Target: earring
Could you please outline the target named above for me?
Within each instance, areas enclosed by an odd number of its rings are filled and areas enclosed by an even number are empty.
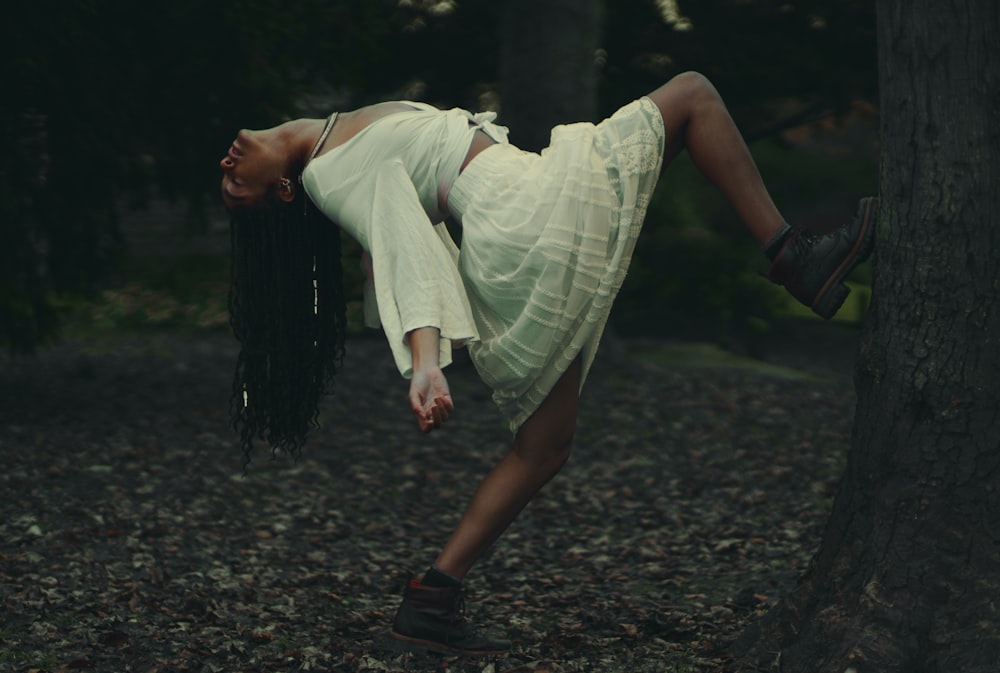
[[[281,188],[286,192],[291,191],[292,187],[292,183],[290,179],[286,178],[281,178],[280,181]]]

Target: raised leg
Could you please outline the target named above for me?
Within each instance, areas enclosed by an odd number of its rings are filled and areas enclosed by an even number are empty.
[[[700,74],[689,72],[677,76],[648,96],[661,111],[666,135],[664,164],[668,163],[683,149],[687,150],[697,168],[723,193],[773,262],[767,277],[786,288],[798,300],[825,319],[831,318],[843,303],[850,290],[844,281],[849,273],[869,256],[873,247],[877,200],[873,198],[862,199],[856,217],[841,228],[819,237],[788,228],[772,200],[745,143],[714,86]]]
[[[648,95],[661,112],[666,136],[664,166],[686,148],[695,165],[706,178],[718,188],[735,209],[752,234],[762,246],[784,227],[784,220],[770,197],[748,148],[715,87],[702,75],[691,71],[679,75]]]

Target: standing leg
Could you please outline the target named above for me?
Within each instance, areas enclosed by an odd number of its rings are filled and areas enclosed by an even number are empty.
[[[495,654],[509,649],[510,642],[479,634],[461,615],[461,581],[470,568],[505,530],[528,502],[559,470],[568,459],[577,420],[581,365],[578,357],[562,376],[536,411],[518,430],[511,450],[480,483],[458,525],[432,567],[421,580],[409,583],[393,624],[393,634],[396,638],[445,652],[467,654]]]
[[[569,457],[577,417],[580,380],[580,362],[578,358],[562,376],[539,408],[517,431],[511,451],[500,461],[480,484],[456,529],[435,562],[434,567],[460,580],[475,562],[504,531],[529,501],[559,470]]]

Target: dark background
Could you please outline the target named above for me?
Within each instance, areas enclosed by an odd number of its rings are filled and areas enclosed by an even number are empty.
[[[129,328],[147,324],[206,326],[225,325],[227,221],[218,201],[218,162],[239,127],[260,128],[297,116],[325,114],[382,99],[417,98],[442,106],[497,109],[503,122],[504,92],[518,83],[502,81],[505,2],[413,0],[308,0],[301,2],[151,2],[43,0],[27,4],[0,28],[5,103],[0,109],[0,340],[22,352],[53,337],[59,322],[73,330]],[[877,125],[874,14],[868,1],[699,0],[670,7],[647,0],[599,2],[601,36],[594,57],[598,118],[685,70],[700,70],[716,84],[748,139],[778,205],[793,223],[823,230],[850,216],[857,196],[875,191]],[[683,157],[665,172],[614,320],[622,333],[705,339],[752,351],[786,318],[804,316],[760,276],[763,261],[727,205]],[[866,308],[864,286],[839,315],[842,322],[856,321]],[[526,136],[530,129],[514,128],[511,137]]]

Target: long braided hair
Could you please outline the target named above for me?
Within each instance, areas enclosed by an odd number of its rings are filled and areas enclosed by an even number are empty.
[[[297,456],[305,442],[308,431],[318,425],[318,405],[324,394],[331,391],[335,373],[343,361],[346,326],[346,311],[339,228],[322,215],[300,187],[291,203],[285,204],[272,199],[266,205],[233,211],[231,223],[231,284],[229,296],[230,323],[241,346],[235,369],[230,406],[232,425],[238,433],[247,466],[255,440],[267,440],[274,455],[283,450]]]

